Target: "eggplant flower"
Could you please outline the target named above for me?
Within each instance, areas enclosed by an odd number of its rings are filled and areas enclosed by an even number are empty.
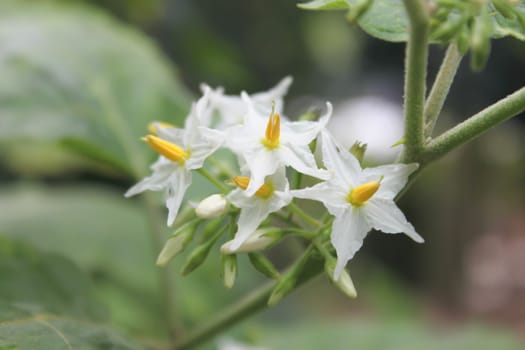
[[[217,129],[222,130],[231,126],[243,123],[245,115],[248,111],[248,106],[241,96],[229,95],[225,95],[221,87],[213,89],[204,84],[200,86],[204,94],[209,93],[210,107],[209,112],[203,115],[204,117],[203,123],[207,126],[212,126]],[[256,93],[249,96],[255,109],[260,113],[264,115],[269,115],[271,103],[275,103],[275,107],[278,112],[282,112],[283,98],[286,94],[292,82],[292,78],[288,76],[280,81],[276,86],[267,91]],[[213,119],[216,115],[216,120]]]
[[[292,191],[295,197],[321,201],[335,218],[332,227],[331,242],[337,253],[337,262],[334,272],[334,279],[338,279],[347,263],[361,247],[368,232],[372,229],[380,230],[385,233],[398,233],[403,232],[419,244],[424,241],[394,202],[395,195],[406,185],[409,175],[418,168],[418,164],[394,164],[362,169],[358,161],[354,156],[337,145],[328,132],[323,130],[320,137],[323,160],[326,167],[332,174],[331,179],[308,188]]]
[[[156,191],[167,190],[166,205],[169,211],[167,223],[169,227],[173,223],[183,200],[185,192],[192,180],[191,171],[202,167],[205,159],[221,146],[223,139],[223,133],[200,126],[202,115],[208,102],[208,96],[204,95],[198,102],[193,104],[192,109],[186,121],[184,130],[158,123],[154,123],[154,129],[157,135],[147,135],[143,139],[148,145],[160,154],[158,160],[151,166],[152,174],[136,184],[127,191],[125,196],[129,197],[147,190]]]
[[[249,239],[259,226],[267,217],[271,213],[279,210],[290,203],[293,197],[290,193],[289,184],[286,178],[284,168],[282,168],[271,176],[268,176],[263,184],[259,186],[253,196],[248,195],[246,190],[252,180],[250,178],[242,176],[237,176],[232,179],[232,183],[238,187],[227,195],[227,200],[235,206],[241,209],[237,224],[238,228],[233,240],[229,242],[228,251],[233,252],[238,250],[244,242]]]
[[[249,108],[243,125],[234,126],[226,130],[226,142],[225,146],[241,157],[241,163],[245,163],[245,167],[250,171],[251,177],[246,193],[251,197],[264,183],[266,176],[274,174],[277,170],[286,166],[290,166],[299,172],[312,176],[325,179],[329,176],[325,170],[318,169],[315,159],[308,146],[329,121],[332,111],[331,103],[327,103],[327,111],[318,122],[304,121],[290,122],[281,118],[279,113],[272,111],[269,117],[260,115],[256,110],[255,105],[245,93],[243,97],[248,104]]]

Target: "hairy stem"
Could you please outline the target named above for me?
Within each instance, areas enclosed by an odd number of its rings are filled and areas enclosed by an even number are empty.
[[[441,66],[435,80],[426,102],[424,112],[424,136],[430,137],[434,128],[443,106],[461,61],[462,57],[458,50],[456,45],[453,43],[449,45]]]
[[[405,114],[405,148],[403,158],[404,162],[414,161],[421,152],[423,148],[424,139],[423,132],[423,124],[426,82],[427,61],[428,51],[428,35],[429,31],[427,10],[421,0],[404,0],[405,7],[410,21],[409,36],[406,47],[405,66],[404,106]]]
[[[444,155],[459,146],[474,139],[493,127],[519,114],[525,110],[525,86],[515,92],[485,109],[437,137],[426,146],[420,162],[424,164],[428,163]]]

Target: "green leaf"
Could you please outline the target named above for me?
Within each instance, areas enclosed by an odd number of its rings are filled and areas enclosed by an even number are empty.
[[[72,260],[92,276],[96,294],[109,307],[112,323],[139,336],[155,337],[164,336],[163,306],[160,300],[157,277],[159,267],[155,265],[158,252],[154,249],[147,232],[150,227],[143,207],[136,201],[125,200],[122,193],[107,187],[81,186],[58,186],[48,187],[26,184],[11,185],[7,188],[0,188],[0,234],[27,242],[44,251],[62,255]],[[210,252],[209,261],[189,276],[176,282],[176,299],[183,318],[196,322],[240,297],[250,287],[262,281],[258,274],[254,274],[247,261],[239,265],[239,276],[233,289],[228,290],[222,286],[220,256],[217,248]],[[180,267],[184,261],[184,253],[170,265]]]
[[[408,19],[402,0],[374,0],[365,13],[359,17],[358,24],[364,31],[373,36],[380,39],[393,42],[402,42],[407,40],[408,36]],[[360,2],[359,0],[350,0],[352,6]]]
[[[156,257],[147,234],[149,227],[144,210],[137,202],[124,200],[122,193],[115,193],[108,188],[78,187],[50,188],[27,186],[13,186],[8,190],[1,191],[0,200],[0,231],[3,235],[19,239],[32,244],[44,251],[68,257],[92,275],[97,288],[97,293],[109,307],[114,322],[124,327],[135,330],[140,329],[140,334],[156,334],[163,329],[160,318],[162,308],[158,299]]]
[[[95,299],[91,283],[81,270],[68,260],[54,254],[44,254],[27,245],[4,238],[0,238],[0,273],[2,277],[2,287],[0,291],[0,349],[30,349],[35,350],[46,349],[141,349],[100,324],[106,317],[105,309]]]
[[[152,120],[165,120],[179,124],[189,108],[188,94],[178,82],[167,60],[146,36],[117,22],[101,12],[90,7],[64,3],[3,1],[0,5],[0,111],[2,118],[0,125],[0,140],[4,141],[26,139],[56,142],[65,140],[64,146],[73,151],[137,176],[146,170],[147,160],[154,154],[139,142],[139,138],[145,133],[148,122]]]
[[[314,0],[312,1],[298,4],[297,6],[302,9],[307,10],[343,10],[351,8],[347,0]]]
[[[408,26],[409,21],[402,0],[374,0],[371,5],[363,15],[359,17],[358,24],[365,32],[375,37],[386,41],[397,42],[405,42],[408,38]],[[511,20],[506,18],[497,12],[492,15],[493,21],[493,30],[491,36],[493,38],[501,38],[507,36],[512,36],[520,40],[525,40],[525,26],[520,24],[519,19]],[[521,0],[516,9],[525,15],[525,1]],[[350,6],[358,4],[360,0],[350,0]],[[457,11],[453,10],[452,12],[455,17]]]

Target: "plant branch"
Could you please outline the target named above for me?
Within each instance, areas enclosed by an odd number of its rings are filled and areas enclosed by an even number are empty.
[[[228,190],[225,185],[209,172],[205,169],[203,168],[196,170],[205,178],[211,183],[217,187],[222,193],[228,193]]]
[[[423,132],[423,123],[426,82],[427,61],[428,51],[428,40],[429,26],[427,10],[421,0],[404,0],[405,7],[410,21],[409,36],[406,47],[405,68],[404,103],[405,117],[405,148],[402,161],[407,162],[413,161],[422,152],[424,139]]]
[[[426,164],[444,155],[459,146],[470,141],[479,136],[491,128],[525,111],[525,87],[522,88],[501,100],[497,102],[437,137],[426,146],[421,158],[421,163]]]
[[[424,110],[424,137],[430,137],[434,128],[443,106],[461,61],[462,57],[458,50],[456,45],[453,43],[449,45],[441,66],[435,80],[426,102]]]

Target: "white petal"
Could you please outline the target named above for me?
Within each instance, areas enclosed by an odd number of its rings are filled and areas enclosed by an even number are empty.
[[[201,134],[198,139],[195,139],[193,144],[189,147],[191,151],[191,155],[185,164],[188,169],[197,169],[201,167],[206,159],[208,157],[216,151],[220,147],[224,140],[223,133],[216,130],[208,129],[210,128],[199,127],[198,129]]]
[[[326,130],[322,130],[320,139],[323,158],[323,162],[328,170],[334,172],[334,177],[341,181],[342,184],[349,189],[355,184],[355,182],[359,177],[362,171],[359,162],[355,157],[338,145],[330,134]]]
[[[234,251],[238,249],[249,237],[269,214],[270,210],[266,202],[262,199],[258,199],[254,198],[253,201],[255,201],[252,206],[243,208],[241,211],[237,224],[238,225],[238,229],[233,240],[231,244],[230,249]]]
[[[312,142],[322,129],[324,129],[330,118],[333,110],[332,105],[327,101],[327,111],[317,122],[309,121],[283,122],[281,126],[281,137],[284,142],[296,145],[307,145]]]
[[[361,247],[364,239],[371,228],[368,224],[363,214],[360,209],[353,207],[352,208],[344,212],[344,214],[336,217],[332,226],[331,241],[337,253],[337,263],[334,272],[334,279],[338,280],[343,270],[347,263]]]
[[[251,96],[254,101],[258,103],[263,103],[270,104],[274,101],[283,97],[287,93],[289,88],[293,81],[292,76],[287,76],[281,80],[276,86],[265,92],[256,93]]]
[[[262,147],[256,154],[245,154],[245,159],[250,170],[250,181],[246,191],[247,195],[251,196],[263,185],[266,177],[267,176],[275,173],[281,164],[276,152],[268,150]]]
[[[341,189],[328,182],[323,182],[310,187],[298,190],[292,190],[291,193],[294,197],[319,201],[323,203],[324,205],[332,215],[339,215],[343,211],[349,207],[349,205],[346,200],[346,194],[340,190]]]
[[[371,198],[361,209],[365,215],[370,226],[385,233],[404,233],[417,242],[421,244],[425,240],[416,232],[414,228],[406,219],[402,212],[393,201],[380,198]]]
[[[323,169],[319,169],[316,164],[315,159],[308,146],[297,146],[291,147],[287,145],[282,145],[277,151],[282,164],[288,165],[290,166],[299,172],[304,174],[323,179],[329,178],[330,174],[329,172]]]
[[[378,198],[392,199],[403,189],[407,182],[409,175],[415,171],[418,167],[418,163],[413,163],[409,164],[394,164],[376,167],[374,168],[365,168],[363,171],[361,182],[364,183],[371,181],[377,181],[383,176],[378,192],[373,196]]]
[[[152,175],[146,177],[142,180],[133,186],[125,193],[125,197],[130,197],[146,190],[159,191],[165,188],[168,184],[169,177],[172,173],[178,166],[177,164],[170,161],[163,157],[159,157],[159,159],[150,167],[153,171]]]
[[[168,209],[168,216],[167,225],[170,226],[172,225],[175,219],[178,212],[186,191],[191,183],[191,172],[183,168],[179,168],[170,176],[167,191],[166,206]]]

